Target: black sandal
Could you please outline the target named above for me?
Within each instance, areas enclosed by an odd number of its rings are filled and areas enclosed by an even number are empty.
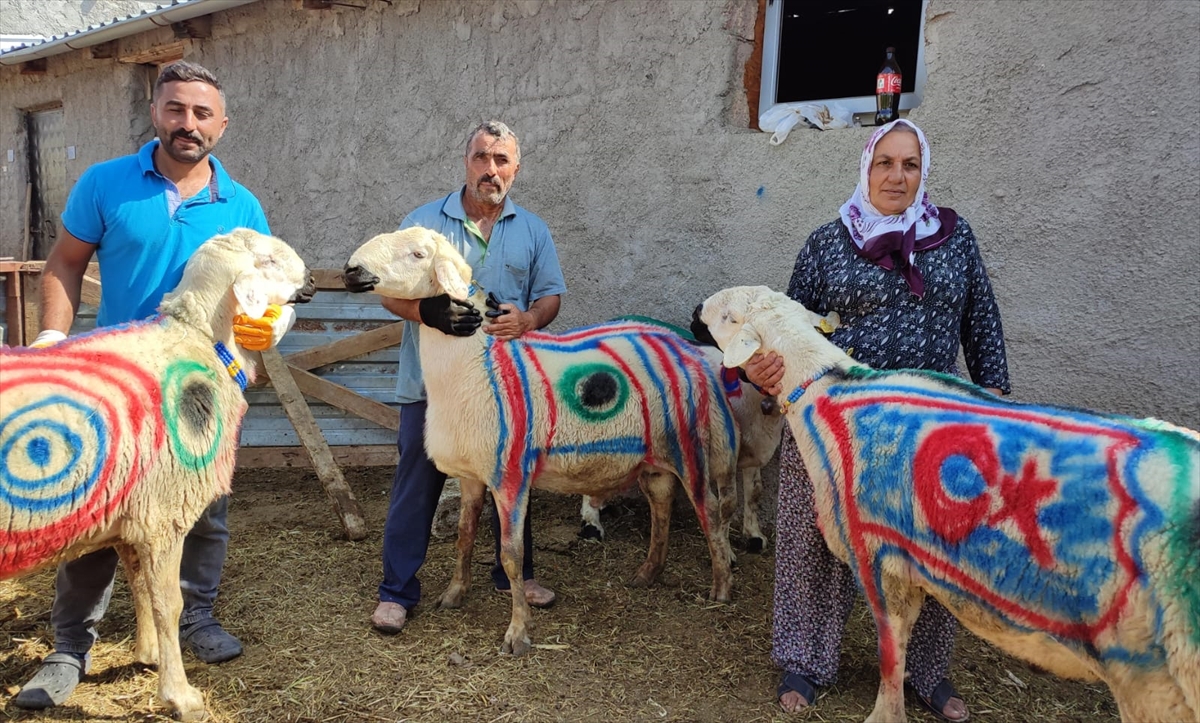
[[[927,710],[939,718],[952,723],[963,723],[969,719],[969,712],[961,718],[951,718],[945,715],[943,711],[947,703],[953,698],[963,700],[965,707],[965,701],[947,678],[943,678],[937,685],[929,698],[922,696],[910,685],[915,699]]]
[[[813,705],[816,700],[816,686],[809,677],[799,673],[793,673],[785,671],[781,677],[780,683],[777,687],[777,701],[781,699],[783,695],[789,692],[798,693],[806,702],[804,708]]]

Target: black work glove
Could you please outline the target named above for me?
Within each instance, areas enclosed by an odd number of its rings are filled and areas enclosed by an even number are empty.
[[[472,303],[452,299],[447,293],[438,296],[422,299],[419,303],[419,313],[422,323],[449,335],[466,337],[472,335],[481,326],[482,318]]]
[[[488,292],[486,302],[486,306],[490,309],[484,313],[490,320],[509,313],[509,310],[505,309],[500,309],[500,302],[493,292]]]

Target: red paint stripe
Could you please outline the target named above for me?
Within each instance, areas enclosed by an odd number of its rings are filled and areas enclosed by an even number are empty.
[[[507,343],[495,343],[494,352],[500,374],[500,381],[505,405],[509,410],[511,418],[510,432],[511,442],[508,450],[503,453],[506,458],[499,483],[503,496],[511,511],[521,490],[524,476],[521,469],[521,463],[529,420],[527,418],[522,387]]]
[[[714,390],[711,385],[707,366],[696,356],[694,351],[681,339],[676,337],[662,337],[663,341],[672,347],[682,361],[683,367],[689,380],[688,386],[697,399],[695,407],[697,419],[694,434],[697,439],[707,441],[710,428],[711,396]],[[693,497],[697,502],[704,503],[707,478],[712,472],[711,468],[712,460],[706,458],[707,447],[695,448],[696,460],[699,471],[694,479],[692,489]]]
[[[643,439],[647,464],[657,465],[656,452],[652,445],[651,426],[651,417],[649,407],[649,401],[644,389],[635,373],[623,358],[606,342],[599,342],[598,350],[609,356],[625,375],[637,392],[640,402],[643,425]]]
[[[545,403],[547,408],[548,426],[549,427],[544,445],[535,463],[533,471],[533,479],[536,480],[542,471],[548,452],[553,446],[557,423],[557,405],[553,390],[553,386],[542,364],[539,356],[534,351],[524,344],[519,347],[525,354],[540,378]]]
[[[997,417],[1038,424],[1060,431],[1089,435],[1099,434],[1128,442],[1137,438],[1122,430],[1083,423],[1073,423],[1040,413],[1009,409],[1003,407],[935,400],[918,394],[881,394],[876,396],[866,395],[856,395],[833,403],[842,408],[849,408],[879,404],[898,404],[943,410],[969,412],[983,416]]]
[[[700,472],[696,448],[693,442],[694,436],[690,433],[690,423],[685,413],[686,404],[676,365],[664,347],[661,338],[648,336],[643,339],[656,357],[668,379],[670,396],[668,400],[669,413],[673,415],[683,458],[684,469],[679,471],[686,477],[685,482],[694,496],[697,489],[702,489],[705,481]],[[702,529],[707,534],[709,530],[705,504],[697,504],[696,508]],[[704,501],[702,494],[698,499]]]
[[[816,411],[826,422],[832,433],[843,464],[842,501],[847,513],[847,530],[860,582],[877,624],[878,642],[882,677],[886,679],[892,676],[897,664],[896,642],[887,620],[885,607],[875,583],[873,572],[868,565],[869,556],[864,537],[856,500],[852,491],[853,482],[856,478],[853,451],[851,447],[849,431],[843,419],[837,413],[836,405],[826,396],[820,396],[816,402]]]
[[[595,327],[558,334],[553,334],[541,332],[529,332],[521,336],[522,339],[531,342],[573,342],[623,334],[635,334],[641,336],[652,334],[663,336],[671,334],[661,327],[646,324],[628,323],[621,324],[603,325]]]

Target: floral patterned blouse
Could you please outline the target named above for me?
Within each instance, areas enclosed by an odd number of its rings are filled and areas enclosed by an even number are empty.
[[[857,360],[878,369],[925,369],[955,374],[960,341],[971,379],[978,386],[999,388],[1006,394],[1011,391],[1000,314],[971,228],[961,216],[952,235],[939,247],[916,253],[915,263],[925,279],[925,295],[920,298],[912,294],[900,272],[887,270],[857,255],[850,234],[839,219],[815,230],[799,252],[787,295],[820,315],[837,310],[842,323],[829,339]]]

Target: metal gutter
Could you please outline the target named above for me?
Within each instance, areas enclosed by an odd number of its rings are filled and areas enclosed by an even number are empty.
[[[170,5],[108,23],[93,26],[39,43],[10,50],[0,54],[0,65],[13,65],[85,48],[179,22],[248,4],[258,0],[173,0]]]

